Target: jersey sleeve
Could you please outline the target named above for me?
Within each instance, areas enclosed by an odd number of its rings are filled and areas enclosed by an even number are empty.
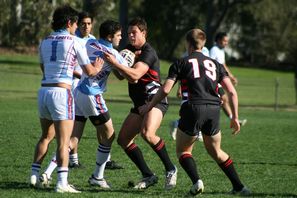
[[[167,79],[170,79],[176,81],[179,79],[179,75],[181,70],[180,67],[181,69],[182,61],[180,60],[178,60],[174,62],[169,68]]]
[[[139,61],[143,62],[150,66],[151,65],[153,65],[156,59],[156,57],[155,53],[151,50],[147,48],[146,48],[144,52],[141,52],[141,53],[138,59],[136,60]]]
[[[86,46],[81,42],[76,39],[75,39],[74,43],[74,47],[76,52],[78,64],[82,67],[83,66],[91,63],[87,53]]]

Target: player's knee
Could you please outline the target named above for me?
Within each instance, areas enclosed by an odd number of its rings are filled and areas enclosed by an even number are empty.
[[[125,138],[123,138],[119,136],[118,136],[117,140],[117,144],[123,148],[125,148],[125,146],[126,146],[124,142],[125,142],[124,139]]]
[[[144,133],[141,133],[142,138],[147,142],[151,144],[152,142],[153,144],[153,139],[156,137],[155,134],[146,132],[142,132]]]
[[[113,142],[115,138],[115,133],[114,132],[110,134],[110,136],[109,134],[105,140],[103,138],[103,140],[106,144],[111,145]]]
[[[53,137],[47,136],[42,136],[39,141],[40,144],[49,144],[53,139]]]
[[[221,162],[224,157],[224,152],[221,150],[208,150],[209,155],[217,162],[219,162],[217,163]]]

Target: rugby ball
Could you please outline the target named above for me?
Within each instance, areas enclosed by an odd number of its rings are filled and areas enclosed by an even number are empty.
[[[126,60],[128,65],[126,66],[131,67],[134,65],[135,58],[135,54],[131,51],[127,49],[124,49],[119,52],[122,57]]]

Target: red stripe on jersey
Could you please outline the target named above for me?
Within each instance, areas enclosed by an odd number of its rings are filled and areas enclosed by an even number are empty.
[[[73,118],[73,112],[72,114],[73,110],[73,98],[71,92],[71,90],[67,89],[68,101],[67,100],[68,107],[67,112],[68,110],[68,118],[72,120]]]
[[[150,69],[149,68],[148,73],[150,73],[152,75],[157,77],[158,76],[158,72],[154,70]]]
[[[186,82],[187,84],[187,79],[181,79],[181,83],[185,84]]]
[[[159,82],[159,77],[158,72],[154,71],[156,70],[149,69],[147,73],[141,78],[141,81],[146,82],[150,82],[154,81]]]

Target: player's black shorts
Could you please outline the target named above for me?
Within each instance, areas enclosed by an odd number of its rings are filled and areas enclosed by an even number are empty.
[[[89,116],[89,118],[93,125],[96,126],[104,124],[108,121],[109,121],[110,117],[108,110],[107,112],[100,114],[97,116]]]
[[[163,118],[168,109],[168,105],[169,106],[167,102],[167,99],[163,99],[162,101],[155,106],[155,108],[157,108],[162,111],[163,116]],[[138,114],[139,116],[139,112],[138,107],[139,107],[142,105],[138,106],[139,105],[135,106],[132,108],[131,108],[130,112],[133,113]]]
[[[194,104],[190,104],[186,102],[182,104],[180,111],[180,119],[178,127],[184,132],[191,136],[197,136],[199,131],[208,136],[212,136],[216,134],[220,131],[220,127],[219,123],[220,117],[220,106],[218,105],[208,104],[198,105]]]
[[[89,118],[93,125],[96,126],[101,125],[106,123],[110,118],[109,112],[108,111],[106,112],[101,114],[97,116],[90,116]],[[75,121],[86,122],[87,120],[87,118],[83,116],[80,116],[76,115],[75,117]]]

